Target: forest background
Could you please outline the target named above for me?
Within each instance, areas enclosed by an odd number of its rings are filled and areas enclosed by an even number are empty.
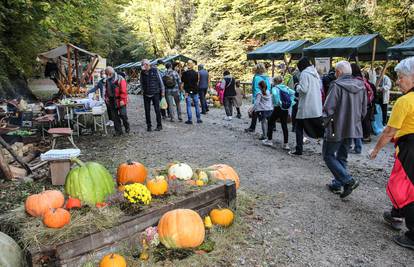
[[[181,53],[191,57],[204,64],[218,78],[224,69],[228,69],[239,78],[246,80],[251,76],[251,63],[246,60],[246,53],[272,40],[286,40],[305,39],[316,42],[326,37],[364,34],[378,32],[393,44],[399,43],[414,35],[414,0],[281,0],[98,0],[35,1],[27,0],[5,0],[0,2],[0,96],[16,87],[15,81],[31,77],[36,73],[36,55],[67,42],[74,44],[107,58],[108,65],[115,66],[122,63],[136,61],[146,58],[151,59],[177,53]]]

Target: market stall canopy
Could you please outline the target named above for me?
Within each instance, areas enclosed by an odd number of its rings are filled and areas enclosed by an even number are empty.
[[[98,54],[94,53],[88,51],[78,47],[72,44],[67,44],[60,46],[49,51],[42,53],[38,54],[38,57],[42,60],[48,61],[50,59],[55,59],[62,56],[66,55],[68,50],[68,47],[71,47],[73,49],[83,53],[92,57],[99,56]]]
[[[414,56],[414,36],[402,43],[394,46],[387,49],[388,58],[393,59],[397,59],[397,60],[406,58],[407,57]]]
[[[254,60],[283,60],[285,55],[286,54],[291,54],[293,59],[298,59],[302,57],[303,49],[313,44],[306,40],[297,40],[295,41],[277,41],[271,42],[259,48],[252,52],[247,53],[247,60]]]
[[[372,55],[375,49],[375,60],[385,60],[387,56],[387,49],[391,44],[378,34],[367,34],[369,35],[364,35],[341,37],[326,38],[318,43],[304,49],[304,55],[310,57],[343,57],[351,59],[366,60],[372,60]]]
[[[170,62],[179,61],[186,62],[189,60],[191,60],[197,64],[197,61],[186,56],[180,54],[176,54],[176,55],[167,56],[162,58],[158,58],[153,60],[150,60],[150,64],[152,65],[161,64],[167,64],[165,63]],[[117,69],[136,68],[140,68],[141,66],[141,61],[137,61],[139,62],[135,62],[125,63],[117,66],[113,69]]]
[[[173,62],[177,61],[186,62],[190,60],[192,60],[196,65],[197,63],[197,61],[193,59],[188,57],[181,54],[177,54],[175,55],[167,56],[163,58],[159,59],[159,60],[162,64],[166,64],[168,62]]]

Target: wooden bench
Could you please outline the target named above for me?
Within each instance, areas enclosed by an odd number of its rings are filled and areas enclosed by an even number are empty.
[[[56,144],[56,140],[60,137],[64,137],[68,138],[68,139],[75,149],[77,147],[74,142],[73,137],[73,133],[72,129],[68,128],[52,128],[48,130],[48,135],[49,133],[52,137],[52,149],[54,149]]]

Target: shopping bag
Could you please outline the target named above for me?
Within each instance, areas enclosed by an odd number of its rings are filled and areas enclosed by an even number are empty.
[[[160,108],[166,110],[168,107],[168,105],[165,97],[162,97],[161,101],[160,102]]]

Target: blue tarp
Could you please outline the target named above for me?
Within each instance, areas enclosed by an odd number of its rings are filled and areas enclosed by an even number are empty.
[[[284,54],[291,54],[293,59],[298,59],[302,57],[303,49],[308,46],[312,45],[312,43],[306,40],[299,40],[295,41],[275,41],[268,43],[252,52],[247,53],[247,60],[280,60],[284,59]]]
[[[387,49],[387,55],[389,59],[403,59],[407,57],[414,56],[414,36],[402,43],[394,46]]]

